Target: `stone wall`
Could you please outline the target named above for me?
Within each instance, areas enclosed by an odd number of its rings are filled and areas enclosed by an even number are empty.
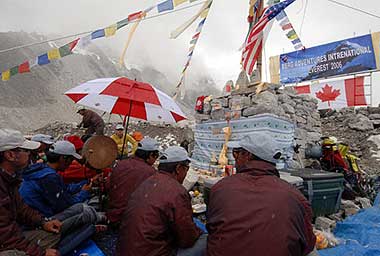
[[[215,98],[208,102],[206,100],[203,114],[196,113],[195,118],[197,123],[208,121],[226,120],[226,118],[237,119],[256,115],[266,113],[274,114],[278,116],[286,119],[295,124],[295,142],[301,146],[299,155],[305,163],[304,152],[305,148],[308,143],[314,144],[316,142],[320,141],[322,131],[321,128],[321,121],[319,113],[317,109],[317,100],[305,95],[297,95],[293,88],[280,89],[277,85],[267,84],[261,93],[256,94],[256,87],[249,88],[239,92],[233,92],[231,95]]]

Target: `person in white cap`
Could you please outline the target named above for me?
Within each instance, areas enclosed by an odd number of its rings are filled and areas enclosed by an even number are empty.
[[[25,255],[38,256],[43,255],[52,256],[59,255],[59,252],[53,248],[57,245],[60,239],[59,233],[62,223],[57,220],[48,221],[37,211],[27,206],[21,199],[18,190],[20,182],[18,174],[23,169],[29,164],[30,151],[38,148],[41,143],[25,140],[19,131],[8,129],[0,129],[0,225],[0,255],[5,256],[14,256]],[[22,227],[27,226],[36,228],[41,226],[43,230],[31,230],[27,231]]]
[[[159,155],[159,143],[155,140],[149,137],[145,137],[138,145],[137,149],[134,156],[124,160],[119,161],[112,171],[110,179],[109,202],[109,207],[107,214],[108,219],[113,223],[119,223],[127,205],[128,199],[130,196],[142,182],[152,175],[156,173],[156,170],[152,167]]]
[[[52,145],[47,153],[47,164],[39,163],[32,165],[26,170],[23,173],[23,181],[20,187],[20,193],[24,200],[28,205],[42,213],[47,218],[62,212],[75,204],[83,202],[90,198],[90,194],[91,184],[87,184],[87,179],[79,183],[66,185],[57,171],[63,171],[68,168],[68,167],[74,159],[81,159],[82,157],[77,153],[73,144],[67,141],[57,141]]]
[[[309,203],[299,191],[286,182],[281,180],[275,167],[282,151],[274,139],[268,134],[264,132],[246,135],[237,142],[231,142],[227,145],[232,148],[237,174],[232,176],[226,177],[212,187],[209,200],[207,220],[207,229],[209,233],[207,247],[207,256],[220,255],[218,256],[231,255],[247,256],[254,255],[281,255],[304,256],[313,251],[316,239],[314,235],[311,222],[312,218],[312,211]]]
[[[45,162],[46,164],[46,152],[49,148],[54,142],[54,137],[50,136],[51,135],[39,134],[34,134],[36,135],[32,136],[31,141],[35,141],[40,143],[41,144],[39,148],[37,150],[33,151],[32,159],[32,163],[41,162],[39,163]]]
[[[125,131],[124,126],[121,124],[117,124],[115,130],[115,132],[111,137],[115,142],[117,144],[119,156],[122,158],[127,156],[129,155],[133,155],[137,149],[138,144],[136,140],[131,136],[129,134],[125,134],[127,136],[124,136]],[[123,150],[123,146],[124,144],[124,148]]]
[[[181,185],[186,175],[189,168],[190,160],[185,149],[177,146],[167,148],[160,158],[158,167],[159,172],[145,180],[130,197],[122,220],[118,245],[116,255],[131,256],[158,255],[202,255],[206,245],[206,239],[198,239],[201,235],[201,231],[193,221],[192,214],[191,198],[186,189]]]
[[[76,112],[82,116],[82,120],[80,124],[79,123],[78,128],[82,127],[87,128],[85,132],[88,135],[93,135],[91,134],[100,135],[104,135],[104,129],[105,125],[104,121],[100,115],[93,111],[88,109],[86,109],[82,106],[79,106]]]

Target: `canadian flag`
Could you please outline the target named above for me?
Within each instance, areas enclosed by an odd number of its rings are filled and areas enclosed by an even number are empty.
[[[338,109],[346,107],[357,106],[366,106],[367,104],[365,95],[364,84],[364,77],[359,77],[357,78],[347,79],[328,82],[321,82],[316,84],[299,86],[294,87],[298,94],[310,94],[310,96],[316,98],[318,101],[318,109]]]

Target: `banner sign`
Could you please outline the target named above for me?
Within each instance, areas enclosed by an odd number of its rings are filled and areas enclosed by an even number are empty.
[[[357,72],[373,70],[377,68],[373,42],[371,34],[363,36],[356,37],[318,46],[306,49],[280,55],[280,82],[284,84],[295,83],[340,75],[355,73]]]
[[[345,107],[360,106],[366,106],[367,104],[365,94],[364,81],[365,77],[356,77],[358,78],[336,80],[336,81],[313,83],[312,85],[308,85],[296,86],[294,87],[298,94],[307,94],[314,98],[318,100],[318,109],[340,109]]]

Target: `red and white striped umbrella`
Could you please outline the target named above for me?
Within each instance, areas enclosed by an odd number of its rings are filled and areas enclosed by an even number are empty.
[[[173,123],[186,119],[185,115],[173,99],[166,94],[149,84],[135,81],[124,77],[119,77],[115,78],[104,78],[89,81],[74,88],[64,93],[76,103],[85,106],[101,110],[110,113],[128,116],[149,121],[155,121]]]

